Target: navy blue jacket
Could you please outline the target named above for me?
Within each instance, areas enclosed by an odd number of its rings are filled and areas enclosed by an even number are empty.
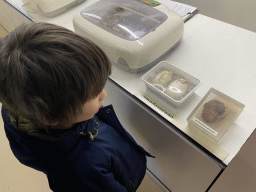
[[[146,156],[153,157],[141,147],[135,141],[122,126],[117,117],[111,104],[109,106],[100,108],[99,112],[92,119],[79,123],[69,130],[61,134],[62,138],[55,140],[43,139],[25,134],[16,128],[10,121],[10,117],[7,109],[3,105],[2,113],[6,135],[9,141],[11,149],[18,160],[25,165],[33,168],[46,174],[48,178],[50,188],[55,192],[109,192],[115,192],[136,191],[144,177],[146,170]],[[83,133],[93,132],[94,127],[99,131],[97,137],[93,140]]]

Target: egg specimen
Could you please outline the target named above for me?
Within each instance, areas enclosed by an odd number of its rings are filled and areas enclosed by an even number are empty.
[[[164,71],[159,72],[153,79],[152,82],[152,84],[158,84],[164,86],[171,82],[172,78],[172,72],[164,70]]]
[[[187,85],[186,80],[182,79],[181,79],[173,81],[169,86],[168,86],[166,90],[166,94],[175,99],[180,97],[184,95],[186,92],[188,88],[188,83]]]

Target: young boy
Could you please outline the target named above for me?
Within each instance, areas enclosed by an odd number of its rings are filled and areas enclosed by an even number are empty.
[[[136,191],[144,177],[146,169],[146,156],[152,156],[137,144],[134,140],[125,130],[119,122],[111,105],[106,107],[102,107],[106,93],[103,88],[111,72],[111,64],[107,57],[102,50],[90,41],[64,28],[55,25],[44,23],[33,23],[18,27],[5,38],[0,40],[0,100],[3,104],[2,113],[6,135],[9,141],[12,150],[17,159],[23,164],[46,174],[48,179],[50,188],[55,192],[78,192],[82,191],[103,192],[107,191],[112,192]]]

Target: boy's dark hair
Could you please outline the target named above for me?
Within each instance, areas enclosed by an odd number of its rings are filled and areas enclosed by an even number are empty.
[[[103,51],[93,43],[87,39],[78,35],[67,29],[52,24],[42,23],[33,23],[29,24],[24,24],[20,26],[3,39],[0,40],[0,100],[9,110],[19,114],[25,115],[31,118],[36,119],[37,112],[49,121],[59,120],[61,122],[72,119],[81,110],[81,106],[86,102],[95,97],[101,92],[111,72],[111,65],[109,60]]]

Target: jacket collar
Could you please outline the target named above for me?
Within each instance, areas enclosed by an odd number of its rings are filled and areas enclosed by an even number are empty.
[[[5,123],[14,128],[19,131],[22,135],[30,136],[41,140],[48,141],[57,141],[62,140],[66,137],[71,133],[76,134],[81,136],[81,132],[85,133],[88,132],[93,132],[93,128],[91,128],[96,121],[95,117],[91,119],[86,121],[75,124],[72,128],[68,129],[46,129],[45,127],[41,127],[39,126],[35,123],[31,121],[28,117],[21,115],[19,115],[13,112],[9,112],[3,105],[2,107],[2,115],[4,119]]]

